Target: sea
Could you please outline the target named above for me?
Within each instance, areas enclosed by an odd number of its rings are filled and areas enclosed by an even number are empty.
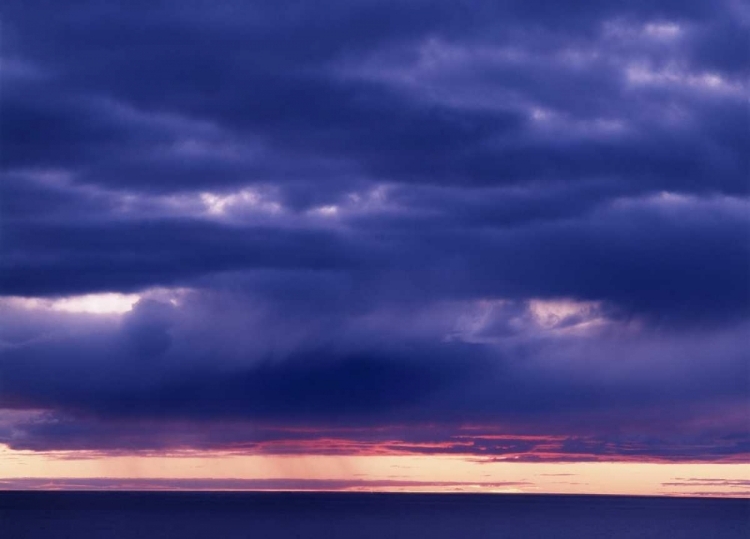
[[[0,491],[0,539],[100,539],[183,539],[200,538],[223,539],[287,539],[382,538],[471,539],[475,538],[634,539],[750,539],[750,500],[657,497],[488,494],[446,494],[243,492],[154,492]]]

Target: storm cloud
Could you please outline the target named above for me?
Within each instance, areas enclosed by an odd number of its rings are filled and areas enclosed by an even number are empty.
[[[124,9],[109,2],[85,1],[62,5],[41,1],[4,3],[0,111],[0,440],[12,448],[120,451],[239,448],[259,452],[458,453],[491,459],[740,461],[750,456],[748,330],[750,322],[750,121],[747,104],[750,69],[750,11],[743,2],[333,2],[314,6],[291,2],[153,2]]]

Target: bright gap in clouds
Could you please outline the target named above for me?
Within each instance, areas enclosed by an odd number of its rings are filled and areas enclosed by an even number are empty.
[[[222,193],[204,192],[200,193],[200,200],[204,207],[206,213],[213,216],[223,216],[233,211],[259,211],[272,214],[278,213],[282,211],[282,207],[278,202],[268,199],[267,197],[253,189],[246,188],[233,193]]]
[[[4,302],[13,306],[28,309],[42,309],[74,313],[103,314],[120,314],[130,311],[135,304],[140,300],[141,296],[137,294],[107,293],[97,293],[59,298],[37,298],[15,297],[6,298]]]
[[[141,298],[138,294],[103,293],[105,294],[93,294],[63,298],[54,301],[52,305],[53,310],[72,312],[81,312],[95,314],[122,313],[130,311],[135,303]]]
[[[72,313],[80,313],[101,315],[114,314],[123,314],[132,310],[136,303],[143,299],[152,299],[162,302],[168,302],[176,306],[180,304],[183,297],[191,290],[187,288],[168,288],[156,287],[141,291],[137,293],[126,293],[108,292],[50,298],[13,296],[0,298],[0,307],[5,306],[30,310],[42,310]]]

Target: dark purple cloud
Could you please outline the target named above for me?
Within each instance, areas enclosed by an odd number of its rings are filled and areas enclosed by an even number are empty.
[[[33,449],[149,450],[181,447],[324,452],[326,432],[353,451],[459,452],[491,458],[554,459],[738,460],[748,457],[748,309],[750,302],[748,43],[750,13],[742,2],[477,2],[463,3],[332,2],[314,9],[295,3],[151,3],[125,11],[105,2],[7,2],[0,11],[4,34],[0,76],[0,444]],[[137,294],[126,314],[90,315],[58,310],[72,295]],[[289,429],[313,429],[295,445]],[[364,433],[387,427],[390,440]],[[502,443],[487,441],[499,433],[517,436]],[[480,428],[469,440],[462,428]]]

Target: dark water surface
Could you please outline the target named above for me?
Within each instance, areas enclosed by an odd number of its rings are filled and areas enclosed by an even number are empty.
[[[461,538],[614,538],[669,539],[750,538],[750,500],[635,497],[529,495],[313,493],[56,492],[0,492],[0,539],[73,538],[77,539],[120,538],[132,539],[171,538],[269,538]]]

